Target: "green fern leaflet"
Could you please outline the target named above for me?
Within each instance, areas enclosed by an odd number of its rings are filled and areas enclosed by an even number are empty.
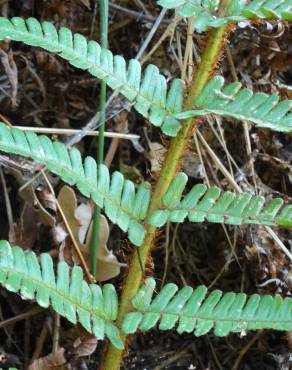
[[[6,289],[12,292],[19,292],[23,299],[35,299],[40,306],[46,308],[50,306],[58,313],[74,324],[78,322],[89,332],[96,336],[101,341],[106,335],[116,348],[123,348],[123,344],[120,338],[119,330],[113,323],[116,319],[118,307],[118,299],[114,286],[110,284],[104,285],[102,289],[97,285],[93,284],[87,284],[83,277],[82,269],[78,266],[73,267],[71,270],[65,262],[59,262],[57,266],[57,272],[55,275],[52,259],[49,254],[44,253],[40,255],[40,263],[33,251],[23,251],[19,246],[11,247],[7,241],[0,241],[0,283],[4,285]]]
[[[264,329],[287,330],[292,330],[292,298],[288,297],[284,299],[278,295],[274,297],[268,295],[262,296],[255,294],[248,297],[243,293],[237,293],[231,292],[223,294],[220,290],[215,290],[208,294],[206,286],[200,286],[195,289],[187,286],[179,290],[177,286],[171,283],[164,286],[160,292],[153,298],[155,286],[155,279],[149,278],[135,296],[132,301],[133,311],[126,315],[123,323],[122,330],[127,333],[135,333],[138,329],[146,331],[154,327],[159,322],[158,326],[160,330],[167,330],[175,328],[179,334],[186,332],[199,336],[204,335],[214,328],[214,334],[218,336],[226,336],[231,332],[235,332],[239,333],[247,330]]]
[[[48,22],[40,23],[36,18],[28,18],[26,21],[19,17],[15,17],[10,20],[4,17],[0,17],[0,40],[9,39],[16,41],[20,41],[26,44],[41,47],[50,52],[58,53],[60,57],[66,60],[72,65],[76,67],[87,71],[92,75],[106,82],[108,86],[124,95],[129,101],[133,103],[136,110],[150,121],[154,125],[161,128],[166,135],[175,136],[180,128],[180,122],[173,116],[182,110],[184,82],[178,78],[174,80],[169,89],[165,77],[160,74],[157,67],[150,64],[146,69],[142,77],[141,64],[136,60],[132,59],[127,66],[124,58],[118,55],[114,56],[108,49],[103,49],[96,41],[91,41],[87,42],[86,38],[80,34],[73,34],[69,29],[62,27],[58,32],[52,23]]]
[[[261,19],[274,20],[281,20],[292,21],[292,5],[290,0],[254,0],[250,1],[242,0],[231,0],[229,5],[225,10],[226,16],[218,16],[217,12],[218,10],[220,1],[216,0],[160,0],[156,2],[160,5],[168,9],[176,9],[178,14],[183,17],[195,17],[193,25],[198,31],[205,31],[211,28],[221,27],[227,24],[248,20],[257,20]]]
[[[206,85],[195,101],[193,110],[184,112],[177,115],[179,119],[205,115],[210,113],[226,117],[231,117],[240,120],[247,120],[255,123],[257,127],[268,128],[282,132],[292,132],[292,100],[284,100],[279,102],[279,96],[275,95],[270,95],[259,92],[254,94],[252,90],[242,87],[241,83],[237,82],[224,86],[224,78],[220,76],[216,76],[210,81]]]
[[[154,298],[155,282],[154,278],[148,278],[132,300],[132,308],[123,320],[122,331],[127,334],[136,332],[139,328],[144,331],[151,329],[159,322],[159,330],[173,329],[177,324],[177,333],[192,332],[197,336],[205,334],[213,328],[216,336],[224,336],[232,332],[239,332],[247,330],[270,328],[278,330],[292,330],[292,299],[288,297],[284,299],[279,296],[261,296],[254,294],[248,298],[242,293],[226,293],[216,290],[208,294],[206,286],[200,286],[194,290],[189,285],[179,290],[175,284],[166,284]],[[50,306],[58,313],[74,324],[78,322],[89,332],[101,340],[106,336],[116,348],[123,348],[120,336],[120,331],[115,324],[118,307],[118,299],[114,286],[110,284],[104,285],[102,289],[96,284],[87,284],[83,277],[82,269],[76,266],[71,269],[65,262],[58,262],[57,271],[55,275],[51,256],[45,253],[40,255],[39,262],[34,252],[30,251],[24,251],[18,246],[11,247],[7,241],[0,241],[0,283],[9,291],[19,293],[23,299],[35,300],[42,307],[46,308]]]
[[[179,173],[172,182],[162,199],[161,208],[148,215],[148,211],[151,195],[151,188],[148,182],[141,183],[136,190],[134,183],[125,179],[121,173],[116,171],[110,176],[108,168],[103,165],[97,166],[96,161],[91,157],[86,157],[83,163],[79,152],[76,148],[68,149],[60,142],[52,142],[47,136],[37,135],[31,132],[24,132],[18,129],[7,127],[4,123],[0,123],[0,150],[31,158],[47,167],[50,171],[59,176],[65,182],[71,185],[76,185],[80,192],[87,197],[91,197],[94,202],[103,209],[108,218],[125,232],[128,232],[129,238],[132,243],[138,246],[142,244],[145,233],[145,225],[150,224],[157,227],[163,226],[167,221],[176,222],[183,222],[186,217],[192,222],[202,222],[206,220],[210,222],[238,225],[245,224],[257,224],[275,226],[292,226],[292,205],[285,205],[282,199],[276,198],[266,204],[264,197],[256,196],[247,193],[237,194],[230,192],[223,192],[217,187],[208,188],[202,184],[195,185],[188,193],[182,196],[187,184],[188,177],[185,173]]]

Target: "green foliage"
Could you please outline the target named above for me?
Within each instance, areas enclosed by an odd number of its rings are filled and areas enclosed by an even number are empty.
[[[51,171],[61,177],[63,181],[71,185],[76,185],[80,192],[87,197],[91,197],[94,202],[101,208],[104,208],[106,214],[112,222],[117,224],[124,231],[129,233],[129,238],[135,245],[140,245],[143,241],[145,230],[141,222],[146,216],[151,194],[150,185],[147,183],[142,183],[135,192],[135,183],[124,179],[123,175],[119,172],[115,172],[110,176],[108,168],[102,164],[97,166],[96,161],[91,157],[86,157],[83,162],[79,151],[75,148],[67,149],[64,144],[57,142],[53,142],[46,136],[38,136],[30,132],[25,133],[17,129],[10,129],[4,124],[0,122],[0,150],[7,152],[29,157],[44,165]]]
[[[251,90],[241,88],[241,83],[230,84],[222,90],[224,79],[219,76],[215,77],[205,88],[201,94],[196,100],[194,110],[182,112],[183,93],[184,85],[182,80],[176,78],[168,90],[166,80],[154,65],[148,65],[142,78],[140,63],[135,60],[130,60],[127,69],[125,60],[120,56],[113,56],[109,50],[101,48],[97,42],[93,41],[87,42],[84,36],[77,34],[73,35],[69,29],[61,28],[58,32],[53,24],[48,22],[39,23],[36,19],[30,18],[25,21],[21,18],[13,17],[11,21],[4,17],[0,17],[0,39],[10,39],[23,42],[29,45],[39,46],[51,52],[55,52],[68,61],[74,66],[86,70],[94,76],[106,82],[111,88],[120,92],[133,103],[137,111],[150,120],[153,125],[160,127],[165,134],[175,137],[180,127],[180,120],[190,117],[212,113],[225,116],[229,116],[240,120],[245,119],[252,121],[260,127],[268,127],[278,131],[291,131],[292,123],[292,114],[287,114],[291,106],[291,100],[286,100],[278,104],[278,97],[261,93],[253,94]],[[247,102],[251,107],[250,115],[244,108]],[[206,2],[210,7],[214,7],[213,2]],[[265,120],[262,114],[266,114]]]
[[[278,294],[274,297],[267,295],[262,296],[255,294],[248,297],[243,293],[237,293],[231,292],[223,294],[221,290],[215,290],[208,294],[206,286],[200,286],[195,289],[187,286],[179,290],[175,284],[166,284],[158,294],[153,298],[154,289],[156,284],[154,278],[149,278],[141,288],[133,299],[132,303],[134,310],[126,315],[123,323],[122,330],[127,333],[132,333],[136,332],[138,328],[144,331],[151,329],[159,322],[159,330],[167,330],[175,328],[179,334],[186,332],[193,333],[197,336],[204,335],[214,328],[214,334],[218,336],[225,336],[232,332],[237,332],[239,333],[243,331],[268,328],[278,330],[292,330],[292,298],[288,297],[283,300]]]
[[[205,334],[213,328],[216,336],[224,336],[232,332],[268,328],[279,330],[292,330],[292,298],[283,299],[279,296],[260,296],[255,294],[248,298],[242,293],[228,293],[224,294],[218,290],[213,291],[207,297],[207,288],[203,285],[193,290],[189,285],[179,290],[175,284],[166,284],[154,299],[155,280],[149,277],[132,300],[132,310],[123,318],[122,331],[127,334],[136,332],[138,328],[144,331],[151,329],[160,321],[159,326],[160,331],[174,328],[177,323],[177,333],[192,332],[197,336]],[[26,251],[17,246],[11,247],[7,241],[0,241],[0,282],[8,291],[19,293],[23,299],[35,299],[40,306],[46,308],[50,306],[57,312],[74,324],[78,322],[88,331],[101,340],[106,336],[116,348],[123,348],[120,336],[120,331],[114,323],[117,317],[118,305],[118,300],[115,288],[110,284],[104,285],[102,289],[96,284],[87,284],[83,277],[82,269],[78,266],[71,268],[63,261],[58,263],[55,274],[52,259],[46,252],[40,255],[39,261],[34,252]]]
[[[151,278],[146,281],[132,300],[131,310],[124,317],[122,326],[116,324],[118,305],[117,293],[113,285],[107,284],[101,288],[84,280],[82,269],[76,266],[71,269],[65,262],[58,262],[55,273],[52,257],[44,253],[38,259],[34,252],[11,246],[5,241],[0,241],[0,283],[10,291],[18,293],[25,299],[34,299],[41,307],[50,307],[74,324],[79,323],[88,331],[100,339],[107,337],[116,348],[123,349],[122,334],[134,333],[139,329],[146,331],[159,324],[159,330],[176,329],[178,333],[189,332],[197,336],[205,334],[213,328],[215,335],[224,336],[232,332],[269,328],[279,330],[292,330],[292,298],[253,295],[249,297],[242,293],[214,291],[208,294],[206,287],[200,286],[196,289],[187,286],[179,290],[175,284],[166,284],[154,298],[155,281]],[[128,233],[130,241],[137,246],[142,245],[148,224],[161,228],[166,222],[183,222],[187,217],[190,222],[212,222],[236,225],[253,224],[276,226],[292,226],[292,205],[285,205],[280,197],[265,203],[265,197],[242,193],[223,192],[217,187],[208,188],[203,184],[196,184],[183,196],[188,180],[186,173],[177,173],[161,200],[161,206],[149,214],[151,191],[150,183],[144,182],[135,189],[134,183],[125,179],[121,173],[116,171],[110,176],[108,169],[103,164],[97,165],[93,157],[86,157],[83,162],[78,150],[74,148],[69,149],[59,142],[53,142],[47,137],[9,127],[0,122],[0,150],[30,158],[43,165],[69,185],[75,185],[84,196],[89,197],[102,209],[111,221]],[[149,65],[142,76],[140,63],[131,59],[127,66],[123,57],[114,55],[94,41],[87,42],[84,36],[63,28],[57,31],[54,25],[48,22],[39,23],[36,19],[6,18],[0,16],[0,40],[9,39],[40,47],[58,54],[73,66],[85,70],[125,96],[143,116],[169,136],[176,136],[181,126],[180,120],[211,114],[252,121],[259,127],[267,127],[280,131],[292,131],[292,100],[279,101],[278,96],[252,92],[248,89],[242,89],[239,82],[224,86],[224,79],[219,76],[212,79],[203,89],[194,102],[193,109],[183,113],[184,85],[182,80],[175,79],[169,88],[165,79],[154,65]],[[249,2],[242,0],[231,1],[224,17],[217,16],[219,1],[207,0],[159,0],[159,4],[168,8],[177,8],[179,16],[195,16],[194,25],[199,31],[246,19],[292,19],[292,1],[256,0]]]
[[[51,305],[54,310],[74,324],[78,322],[89,332],[93,334],[101,341],[106,335],[116,348],[123,348],[118,329],[113,323],[116,319],[118,307],[118,299],[114,286],[110,284],[104,285],[102,289],[97,285],[93,284],[87,284],[83,277],[82,270],[78,265],[70,269],[66,262],[58,262],[56,275],[55,273],[52,259],[49,254],[44,253],[40,255],[40,262],[33,251],[24,251],[19,246],[11,247],[7,241],[0,241],[0,283],[10,291],[19,293],[23,299],[35,299],[40,306],[46,308]]]
[[[18,129],[7,127],[4,123],[0,123],[0,150],[31,158],[44,165],[55,174],[71,185],[76,185],[82,194],[91,198],[99,207],[103,208],[105,213],[111,221],[119,226],[123,231],[128,232],[130,241],[137,246],[142,244],[145,234],[145,224],[149,223],[154,226],[161,227],[168,221],[175,222],[183,222],[186,217],[192,222],[202,222],[206,220],[210,222],[223,223],[236,225],[245,224],[258,224],[274,226],[279,225],[292,226],[292,205],[283,206],[283,199],[275,198],[264,206],[265,200],[262,196],[253,196],[247,193],[237,195],[231,192],[223,192],[217,187],[208,188],[202,184],[195,185],[183,198],[182,194],[186,186],[188,176],[183,173],[179,173],[172,182],[162,200],[162,207],[148,216],[148,210],[151,194],[150,184],[146,182],[140,184],[136,190],[133,182],[124,179],[123,175],[117,171],[110,176],[108,168],[103,165],[97,165],[95,160],[91,157],[86,157],[83,163],[79,151],[75,148],[67,149],[64,144],[57,141],[53,142],[46,136],[39,136],[31,132],[24,132]]]
[[[251,90],[246,88],[242,88],[241,82],[235,82],[224,86],[224,78],[220,76],[216,76],[205,86],[203,90],[197,98],[195,102],[193,110],[181,113],[177,115],[179,119],[205,115],[210,113],[226,117],[231,117],[240,120],[247,120],[255,123],[258,127],[269,128],[277,131],[288,132],[292,132],[292,100],[284,100],[279,102],[279,96],[275,95],[269,95],[261,92],[255,93]]]
[[[239,22],[239,21],[264,19],[273,20],[292,20],[292,4],[290,0],[254,0],[250,1],[242,0],[230,0],[229,5],[224,11],[225,16],[219,16],[217,12],[219,5],[219,1],[205,0],[160,0],[156,2],[163,7],[177,10],[178,15],[185,17],[195,17],[193,25],[198,31],[205,31],[209,28],[214,28],[221,27],[229,23]]]
[[[92,75],[106,82],[106,84],[114,90],[118,91],[134,104],[135,109],[146,118],[154,125],[160,127],[165,134],[171,136],[175,136],[180,128],[180,122],[174,117],[175,113],[180,112],[182,108],[184,82],[176,78],[168,89],[165,77],[160,74],[158,68],[152,64],[148,65],[142,76],[140,63],[136,60],[130,60],[127,66],[124,58],[118,55],[114,56],[108,49],[101,48],[97,42],[93,41],[87,42],[86,38],[80,34],[73,34],[69,29],[62,27],[58,32],[52,23],[48,22],[40,23],[36,18],[28,18],[26,21],[19,17],[15,17],[10,20],[4,17],[0,17],[0,40],[9,39],[16,41],[20,41],[30,45],[41,47],[50,52],[58,53],[60,57],[67,60],[72,65],[78,68],[86,70]]]
[[[178,173],[165,194],[162,199],[163,209],[156,210],[149,217],[148,222],[153,225],[159,227],[163,225],[168,221],[173,222],[183,222],[186,217],[192,222],[202,222],[206,220],[209,222],[222,223],[234,225],[249,224],[257,224],[274,226],[277,225],[292,226],[292,205],[283,206],[283,199],[277,198],[265,203],[265,198],[261,196],[253,196],[247,193],[236,194],[232,192],[222,192],[219,188],[214,186],[209,188],[203,184],[196,184],[182,199],[182,193],[187,181],[187,176],[183,173]]]

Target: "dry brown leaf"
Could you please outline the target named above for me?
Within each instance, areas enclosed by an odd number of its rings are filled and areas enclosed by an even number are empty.
[[[36,210],[32,207],[26,203],[23,208],[18,222],[13,224],[9,231],[9,242],[13,245],[17,245],[25,249],[31,249],[36,240],[37,230],[37,219]]]
[[[90,265],[89,243],[91,235],[91,222],[93,211],[90,203],[82,204],[77,207],[77,200],[76,195],[73,189],[66,185],[60,190],[58,197],[58,201],[64,213],[81,251],[88,265]],[[120,272],[120,268],[126,265],[119,263],[112,251],[109,251],[106,244],[109,236],[109,228],[108,223],[105,217],[101,215],[100,230],[100,245],[97,257],[97,270],[95,278],[99,281],[105,281],[117,276]],[[65,259],[68,259],[68,243],[63,243],[62,250]],[[70,249],[70,257],[75,263],[79,263],[78,258]],[[59,237],[60,235],[63,233],[58,232]],[[57,229],[56,227],[55,232],[56,234]]]
[[[157,142],[151,142],[149,141],[148,143],[150,151],[149,153],[149,157],[151,165],[151,172],[158,172],[162,169],[161,168],[165,155],[166,151],[167,151],[165,147],[161,144]]]
[[[66,185],[64,186],[63,186],[58,195],[57,199],[60,206],[61,207],[76,240],[77,241],[79,241],[79,229],[81,225],[80,221],[76,218],[75,213],[77,206],[77,199],[75,193],[75,191],[70,187]]]
[[[28,185],[30,186],[21,187],[18,192],[19,196],[26,202],[30,205],[33,206],[36,212],[38,221],[45,225],[52,226],[56,225],[55,224],[55,219],[44,207],[38,198],[32,185]]]
[[[73,345],[74,349],[73,348],[72,354],[76,357],[82,357],[89,356],[96,350],[97,344],[97,338],[93,335],[87,333],[84,335],[80,336],[74,341]]]
[[[156,173],[154,172],[159,172],[161,169],[162,164],[167,150],[166,149],[163,145],[157,142],[151,142],[149,138],[148,137],[147,132],[148,131],[144,130],[146,140],[149,148],[149,152],[148,154],[151,165],[151,172]]]
[[[36,194],[41,203],[45,208],[45,209],[49,209],[55,212],[57,211],[57,207],[56,200],[55,196],[48,187],[38,186],[40,187],[36,188]]]
[[[28,370],[67,370],[69,369],[67,365],[66,364],[67,362],[64,356],[64,348],[60,348],[55,352],[50,354],[50,355],[40,358],[36,360],[29,366]]]

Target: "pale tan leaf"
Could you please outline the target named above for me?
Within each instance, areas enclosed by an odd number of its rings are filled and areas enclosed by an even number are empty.
[[[15,223],[12,226],[9,230],[9,242],[13,245],[17,245],[25,249],[31,249],[36,240],[37,230],[37,219],[36,210],[32,207],[26,203],[25,204],[20,215],[20,219]]]
[[[99,246],[97,260],[96,269],[96,273],[95,278],[99,281],[105,281],[115,277],[120,274],[120,268],[127,266],[119,262],[113,252],[107,248],[107,243],[109,235],[109,226],[106,218],[101,214],[100,225],[100,233]],[[89,248],[92,231],[92,223],[86,238],[85,247],[81,250],[84,255],[85,259],[90,263],[90,257],[89,253],[90,247]]]
[[[29,186],[21,187],[18,192],[18,193],[21,198],[30,205],[35,208],[37,216],[38,221],[45,225],[52,226],[52,228],[55,224],[55,219],[45,208],[42,204],[37,196],[34,187],[31,185],[27,185]]]
[[[166,148],[161,144],[157,142],[151,142],[149,141],[148,143],[150,151],[149,156],[150,161],[151,165],[151,172],[159,172],[161,169],[162,164],[165,156],[166,150]]]
[[[72,352],[72,354],[76,357],[82,357],[89,356],[96,350],[97,344],[97,338],[93,335],[87,333],[84,335],[80,336],[75,340],[73,344],[74,348]]]
[[[65,362],[67,362],[64,356],[64,348],[60,348],[55,352],[50,354],[50,355],[40,358],[36,360],[29,366],[28,370],[67,370],[69,369]]]
[[[151,165],[151,172],[156,173],[154,172],[159,172],[161,169],[162,164],[167,150],[166,149],[163,145],[157,142],[151,142],[148,136],[146,129],[144,131],[146,140],[149,148],[149,152],[148,155]]]
[[[73,189],[66,185],[64,186],[63,186],[58,195],[57,199],[59,203],[59,204],[63,211],[67,221],[70,226],[71,229],[74,236],[77,241],[79,240],[79,229],[81,225],[80,221],[76,218],[75,213],[75,211],[77,207],[77,200],[75,192]]]
[[[91,222],[93,211],[90,202],[77,206],[77,200],[76,195],[73,189],[66,185],[60,191],[58,197],[58,201],[64,213],[81,251],[88,265],[90,265],[90,248],[89,246],[91,235],[92,222]],[[105,217],[101,215],[100,230],[100,244],[97,257],[97,270],[95,278],[99,281],[105,281],[119,275],[121,266],[126,266],[120,263],[112,252],[107,247],[107,243],[109,235],[109,228],[108,223]],[[71,249],[69,244],[66,238],[66,242],[62,242],[62,255],[67,262],[69,259],[75,263],[79,263],[78,257]],[[59,232],[60,236],[63,234]]]

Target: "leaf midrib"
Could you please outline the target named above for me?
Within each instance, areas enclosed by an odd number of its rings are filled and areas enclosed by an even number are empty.
[[[136,308],[134,309],[137,311],[130,311],[130,313],[133,312],[139,312],[143,314],[144,315],[148,313],[150,314],[154,314],[162,316],[165,315],[169,315],[173,316],[178,317],[178,320],[185,317],[186,318],[197,320],[208,320],[216,322],[222,322],[228,321],[226,322],[243,323],[263,323],[270,322],[276,324],[282,325],[283,324],[292,324],[292,318],[288,320],[283,319],[279,320],[273,319],[275,320],[265,319],[261,319],[257,320],[249,319],[245,320],[240,318],[215,318],[211,316],[204,315],[198,316],[189,314],[177,313],[171,313],[166,311],[146,310],[140,310]],[[160,317],[159,320],[161,319]]]

